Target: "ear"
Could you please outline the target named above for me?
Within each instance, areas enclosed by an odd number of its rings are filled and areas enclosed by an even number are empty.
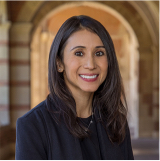
[[[58,72],[63,72],[64,70],[64,66],[62,62],[58,59],[56,60],[57,68]]]

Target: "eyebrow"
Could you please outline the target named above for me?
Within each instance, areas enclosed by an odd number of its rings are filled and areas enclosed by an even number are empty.
[[[73,47],[70,51],[71,51],[77,48],[87,48],[84,46],[77,46]],[[103,46],[97,46],[94,48],[106,48]]]

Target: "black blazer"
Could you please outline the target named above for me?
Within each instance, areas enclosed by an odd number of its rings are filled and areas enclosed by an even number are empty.
[[[83,158],[81,149],[79,139],[74,137],[69,131],[66,126],[65,123],[57,124],[53,118],[51,113],[47,110],[46,101],[43,101],[38,105],[23,116],[17,120],[16,135],[16,154],[15,159],[20,160],[55,160],[82,160]],[[97,122],[97,128],[99,140],[100,148],[102,154],[102,158],[106,160],[117,160],[124,159],[128,160],[130,159],[134,159],[133,156],[130,138],[130,133],[128,128],[125,140],[120,145],[116,144],[112,144],[109,139],[104,128],[101,123]]]

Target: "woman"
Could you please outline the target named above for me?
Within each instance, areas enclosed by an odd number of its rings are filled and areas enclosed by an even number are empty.
[[[45,101],[42,102],[26,114],[17,120],[16,158],[17,159],[46,159],[44,160],[59,159],[63,160],[66,159],[93,159],[117,160],[120,159],[133,159],[132,147],[131,146],[130,135],[126,117],[127,114],[126,103],[121,78],[119,69],[113,44],[109,35],[105,28],[97,21],[87,16],[80,15],[82,16],[74,16],[65,21],[59,30],[53,41],[49,57],[49,67],[48,80],[50,93]]]

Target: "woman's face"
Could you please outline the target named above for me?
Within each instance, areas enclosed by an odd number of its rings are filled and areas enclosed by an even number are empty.
[[[104,81],[107,75],[108,64],[107,59],[107,55],[103,44],[101,40],[98,35],[89,31],[85,29],[76,32],[71,35],[67,41],[67,43],[64,49],[63,58],[63,63],[59,62],[57,63],[60,70],[62,70],[58,72],[63,72],[65,82],[69,89],[73,92],[81,92],[79,91],[87,92],[91,92],[91,93],[95,92],[98,88]]]

